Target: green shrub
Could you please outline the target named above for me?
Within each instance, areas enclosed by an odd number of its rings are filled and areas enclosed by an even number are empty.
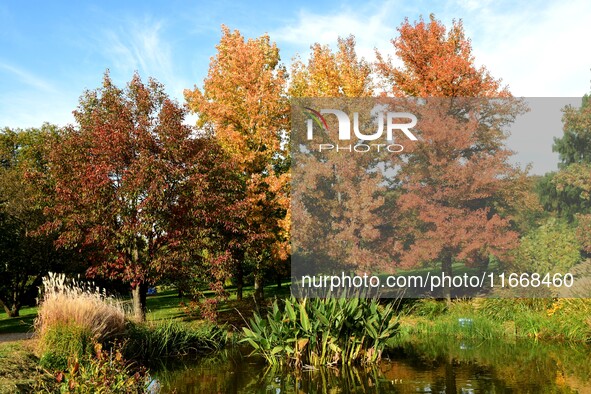
[[[80,359],[89,358],[93,355],[94,344],[92,332],[88,328],[74,324],[56,324],[51,327],[46,329],[38,344],[40,352],[40,365],[49,370],[63,370],[67,368],[68,360],[73,357]]]
[[[265,318],[256,313],[251,320],[248,328],[244,327],[244,337],[240,340],[253,346],[253,354],[262,355],[271,365],[290,364],[299,367],[303,365],[329,365],[378,362],[386,345],[386,341],[397,333],[398,325],[393,304],[381,306],[376,299],[356,298],[296,299],[292,297],[285,300],[282,309],[276,300]]]
[[[515,253],[514,267],[521,272],[533,272],[538,273],[543,276],[547,273],[564,273],[573,266],[581,261],[581,256],[580,251],[581,247],[576,235],[575,230],[562,221],[550,218],[542,225],[532,231],[522,238],[520,244]]]
[[[208,352],[219,349],[225,345],[226,337],[226,332],[224,328],[211,324],[203,324],[197,327],[184,323],[172,320],[166,320],[158,323],[140,323],[128,322],[124,352],[126,358],[141,361],[145,363],[163,358],[185,355],[191,353]]]

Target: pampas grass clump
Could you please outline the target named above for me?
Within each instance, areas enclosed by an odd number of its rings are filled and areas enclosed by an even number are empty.
[[[122,303],[112,297],[107,296],[106,291],[96,287],[92,284],[73,279],[69,279],[63,274],[50,273],[43,280],[39,302],[38,316],[35,322],[35,331],[42,344],[47,333],[58,328],[73,326],[90,333],[93,341],[102,342],[125,331],[125,313]]]

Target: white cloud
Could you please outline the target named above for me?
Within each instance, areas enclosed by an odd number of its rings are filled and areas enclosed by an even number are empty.
[[[170,43],[163,34],[166,29],[166,23],[162,20],[155,20],[148,18],[142,19],[127,19],[119,28],[104,31],[102,40],[98,43],[102,52],[114,66],[114,71],[127,82],[134,71],[138,71],[143,77],[153,77],[166,86],[167,90],[174,92],[174,97],[182,100],[182,89],[189,85],[176,75],[173,59],[173,51]]]
[[[170,76],[172,67],[170,46],[161,36],[164,24],[163,21],[155,21],[148,19],[141,20],[132,19],[120,27],[116,30],[109,30],[105,31],[105,41],[102,46],[103,49],[110,58],[114,60],[116,64],[122,68],[129,69],[166,76]]]
[[[422,15],[426,18],[432,10],[448,27],[453,19],[462,19],[468,37],[472,39],[473,49],[477,64],[485,65],[495,78],[502,78],[514,94],[522,96],[580,96],[589,91],[591,56],[584,43],[587,37],[591,3],[586,0],[575,0],[570,2],[542,1],[520,4],[492,1],[458,0],[431,6],[431,10],[423,8],[403,6],[400,2],[390,1],[358,8],[343,7],[330,13],[320,14],[305,10],[300,11],[296,18],[277,30],[270,32],[273,39],[277,40],[280,46],[289,45],[306,59],[310,44],[317,42],[334,46],[338,36],[356,35],[358,53],[368,60],[375,60],[374,48],[385,54],[394,54],[390,40],[397,35],[396,29],[406,16],[412,21]]]
[[[579,96],[589,91],[591,56],[584,43],[588,33],[589,14],[591,16],[591,3],[584,0],[578,0],[570,2],[551,2],[542,7],[531,7],[512,14],[499,12],[489,8],[478,9],[469,18],[465,18],[466,31],[473,37],[473,46],[477,62],[486,66],[494,76],[501,77],[515,95],[524,96],[560,96],[564,97]]]
[[[19,79],[23,83],[28,86],[28,87],[47,92],[55,92],[56,90],[52,84],[45,80],[31,73],[26,70],[4,63],[0,63],[0,70],[4,70],[8,72]]]
[[[373,7],[361,8],[343,8],[330,14],[318,14],[305,10],[301,10],[293,24],[288,24],[277,30],[270,32],[271,38],[277,41],[281,49],[287,43],[301,55],[302,59],[306,60],[309,53],[309,48],[313,43],[327,44],[336,47],[338,37],[348,37],[351,33],[355,36],[357,44],[357,53],[366,59],[371,61],[375,60],[374,48],[391,51],[390,39],[394,37],[396,24],[392,24],[392,13],[395,9],[388,3],[383,3],[377,9]],[[403,16],[399,15],[398,20],[402,20]]]

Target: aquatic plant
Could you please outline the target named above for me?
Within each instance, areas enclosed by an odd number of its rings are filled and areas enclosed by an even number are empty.
[[[359,298],[328,298],[296,299],[292,297],[284,300],[282,307],[276,299],[265,318],[255,313],[248,326],[243,328],[243,337],[240,341],[250,344],[253,349],[252,353],[262,356],[270,365],[289,364],[298,367],[313,365],[333,365],[358,363],[365,364],[380,361],[387,340],[397,334],[398,324],[394,307],[392,303],[380,305],[377,299]]]

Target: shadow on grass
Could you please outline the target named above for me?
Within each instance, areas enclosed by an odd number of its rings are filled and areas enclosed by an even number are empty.
[[[0,334],[13,333],[25,333],[33,331],[33,322],[37,315],[36,308],[23,308],[20,312],[20,316],[13,318],[8,318],[5,313],[0,314]]]
[[[245,325],[245,319],[248,320],[257,309],[261,310],[266,308],[268,303],[272,302],[276,298],[284,298],[289,296],[290,292],[290,283],[282,283],[282,286],[273,285],[265,286],[264,291],[265,299],[262,304],[257,306],[253,296],[254,290],[252,286],[245,286],[243,290],[243,300],[236,300],[236,290],[233,286],[226,289],[230,295],[228,299],[220,303],[217,310],[218,314],[217,322],[220,324],[226,324],[231,327],[239,328]],[[177,290],[165,290],[155,295],[151,295],[147,297],[148,320],[155,321],[169,319],[179,319],[186,322],[199,321],[203,318],[187,314],[180,303],[189,303],[190,299],[186,297],[179,297]],[[206,290],[203,293],[205,297],[212,297],[214,292]]]

